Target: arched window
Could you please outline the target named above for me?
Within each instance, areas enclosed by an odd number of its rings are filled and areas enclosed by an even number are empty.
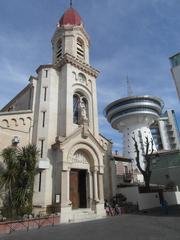
[[[78,106],[79,96],[75,94],[73,97],[73,123],[78,124]]]
[[[78,81],[83,84],[86,84],[86,78],[84,74],[80,73],[78,75]]]
[[[75,93],[73,96],[73,123],[78,124],[80,124],[84,122],[84,121],[88,121],[89,114],[87,113],[89,112],[88,107],[88,102],[86,98],[80,93]]]
[[[57,62],[61,60],[60,59],[62,56],[62,41],[60,38],[57,43],[56,54],[56,58]]]
[[[78,38],[77,41],[77,57],[81,59],[84,59],[85,55],[84,43],[82,39]]]
[[[4,119],[3,121],[2,119],[2,127],[9,127],[9,123],[8,120]]]

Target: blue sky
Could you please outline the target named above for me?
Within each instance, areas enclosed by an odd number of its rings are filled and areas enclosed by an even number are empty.
[[[135,95],[143,94],[148,94],[157,96],[163,99],[165,104],[165,109],[175,109],[179,123],[180,125],[180,107],[170,69],[169,57],[180,51],[180,0],[91,0],[87,1],[79,0],[74,0],[73,5],[78,11],[82,17],[86,30],[89,33],[91,41],[90,56],[92,66],[100,70],[100,74],[97,80],[99,118],[100,130],[106,137],[114,141],[114,149],[121,149],[121,136],[117,131],[112,129],[103,116],[103,110],[107,104],[116,99],[127,96],[126,77],[128,74]],[[1,84],[0,93],[0,109],[4,105],[27,84],[30,75],[35,75],[35,71],[40,64],[51,63],[52,54],[51,49],[51,38],[56,28],[56,24],[63,13],[69,6],[68,0],[0,0],[0,80]]]

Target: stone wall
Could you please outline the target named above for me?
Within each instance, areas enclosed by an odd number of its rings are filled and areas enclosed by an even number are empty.
[[[12,112],[0,112],[0,137],[1,135],[0,142],[0,151],[9,146],[12,146],[13,140],[16,135],[19,139],[19,143],[18,146],[24,146],[30,143],[31,137],[32,127],[32,123],[33,115],[31,111],[17,111]]]

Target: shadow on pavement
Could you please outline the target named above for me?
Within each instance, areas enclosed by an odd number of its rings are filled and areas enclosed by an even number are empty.
[[[161,207],[151,209],[135,212],[132,214],[141,215],[151,216],[166,217],[180,217],[180,205],[176,206],[169,206],[165,209]]]

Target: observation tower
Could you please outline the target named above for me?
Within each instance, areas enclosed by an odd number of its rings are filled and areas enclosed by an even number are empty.
[[[150,125],[159,118],[161,112],[164,105],[162,99],[152,96],[145,95],[143,96],[131,96],[117,100],[109,104],[104,110],[104,114],[108,121],[114,129],[118,130],[119,132],[123,134],[123,156],[135,160],[136,154],[134,144],[132,137],[135,137],[139,147],[140,155],[140,161],[143,168],[144,158],[143,156],[147,147],[144,145],[146,136],[151,141],[152,137],[150,129]],[[156,150],[155,143],[153,149]]]

